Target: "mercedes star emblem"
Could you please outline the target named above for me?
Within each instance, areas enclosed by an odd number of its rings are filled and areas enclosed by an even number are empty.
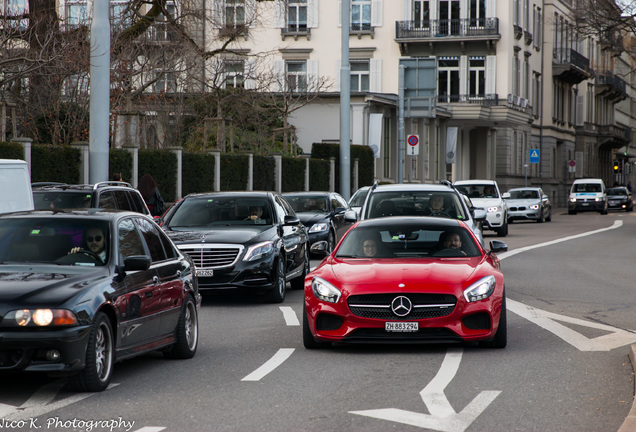
[[[412,308],[412,304],[411,300],[407,297],[403,296],[398,296],[392,301],[391,306],[393,313],[397,316],[403,317],[407,315],[411,312]]]

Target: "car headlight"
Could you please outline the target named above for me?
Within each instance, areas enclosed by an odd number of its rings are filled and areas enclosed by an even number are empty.
[[[595,201],[599,202],[601,201],[605,201],[605,198],[603,197],[597,197],[596,196]]]
[[[60,309],[23,309],[11,311],[3,318],[2,325],[23,327],[30,326],[53,326],[76,325],[77,319],[74,313],[68,310]]]
[[[332,303],[337,303],[341,296],[341,291],[328,282],[321,278],[315,277],[312,281],[312,289],[315,296],[320,300]]]
[[[249,247],[242,261],[252,261],[260,259],[265,257],[273,253],[274,249],[274,244],[270,241],[260,243],[256,244]]]
[[[539,209],[539,205],[537,204],[532,204],[534,205],[530,205],[529,208],[532,210],[537,210]]]
[[[489,297],[494,292],[496,281],[494,276],[490,275],[490,276],[485,277],[474,283],[466,289],[464,291],[464,296],[467,302],[473,302],[485,299]]]
[[[493,207],[488,207],[487,211],[489,212],[487,213],[499,212],[503,211],[501,206],[491,206]]]
[[[323,232],[327,231],[329,227],[327,223],[319,223],[312,225],[313,226],[309,229],[309,233]]]
[[[575,203],[576,203],[577,200],[576,197],[570,197],[570,202]]]

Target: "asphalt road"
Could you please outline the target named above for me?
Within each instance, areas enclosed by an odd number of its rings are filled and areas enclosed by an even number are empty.
[[[206,297],[200,313],[200,345],[195,359],[181,361],[167,360],[156,353],[116,364],[112,387],[100,394],[78,394],[65,389],[65,380],[33,375],[0,375],[0,429],[17,430],[96,431],[419,431],[553,431],[592,432],[617,431],[631,408],[634,393],[633,370],[628,355],[630,345],[636,342],[636,322],[633,274],[636,214],[624,213],[568,215],[558,211],[550,223],[514,223],[504,239],[486,231],[485,240],[505,240],[510,251],[501,254],[508,301],[508,347],[502,350],[487,350],[474,345],[386,346],[337,346],[327,350],[304,350],[301,331],[302,292],[292,290],[282,305],[263,304],[240,296]]]

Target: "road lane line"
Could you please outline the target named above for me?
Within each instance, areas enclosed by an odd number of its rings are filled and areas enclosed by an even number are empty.
[[[279,307],[282,312],[287,326],[298,326],[301,324],[300,323],[295,312],[291,307],[287,306],[281,306]]]
[[[553,240],[546,242],[517,249],[510,251],[496,254],[500,260],[530,250],[555,244],[599,233],[618,228],[623,225],[623,221],[617,219],[613,225],[609,227],[574,235]]]
[[[142,428],[135,431],[136,432],[159,432],[166,429],[166,427],[144,427]]]
[[[260,380],[279,366],[286,360],[291,356],[295,349],[291,348],[281,348],[274,356],[260,367],[253,372],[242,379],[241,381],[258,381]]]

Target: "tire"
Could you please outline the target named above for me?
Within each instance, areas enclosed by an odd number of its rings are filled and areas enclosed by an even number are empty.
[[[506,221],[503,226],[496,231],[498,237],[503,237],[507,236],[508,232],[508,225],[507,221]]]
[[[196,304],[192,297],[188,295],[183,306],[175,331],[176,339],[170,350],[165,352],[165,356],[169,358],[182,359],[188,359],[194,357],[198,346],[198,314]]]
[[[86,351],[85,366],[83,370],[71,378],[71,385],[76,389],[80,391],[91,392],[99,392],[104,390],[109,386],[112,375],[114,358],[114,342],[111,322],[104,312],[97,312],[90,332]]]
[[[550,207],[548,214],[545,218],[546,223],[547,222],[551,222],[551,209]]]
[[[600,214],[603,215],[607,215],[608,213],[608,207],[605,207],[604,209],[600,211]]]
[[[539,217],[537,221],[539,223],[543,223],[544,221],[543,209],[542,208],[539,216]]]
[[[303,344],[306,349],[318,349],[330,347],[331,343],[327,342],[322,342],[316,341],[311,332],[309,327],[306,308],[307,307],[303,306]]]
[[[284,262],[284,258],[281,254],[278,258],[275,263],[275,279],[271,290],[268,295],[268,301],[272,303],[283,303],[285,296],[286,284],[285,267]]]
[[[301,275],[293,279],[290,283],[291,289],[298,290],[304,289],[305,276],[309,273],[310,269],[310,262],[308,250],[309,246],[306,244],[305,248],[303,268]]]
[[[330,255],[333,251],[334,250],[336,245],[335,238],[335,234],[332,232],[330,232],[328,239],[328,248],[327,255]]]
[[[576,215],[577,213],[577,211],[573,210],[568,210],[568,214],[571,215]]]
[[[502,300],[502,306],[499,323],[498,329],[493,339],[489,341],[483,341],[479,344],[486,348],[490,348],[501,349],[506,347],[507,343],[507,314],[506,303],[505,290]]]

